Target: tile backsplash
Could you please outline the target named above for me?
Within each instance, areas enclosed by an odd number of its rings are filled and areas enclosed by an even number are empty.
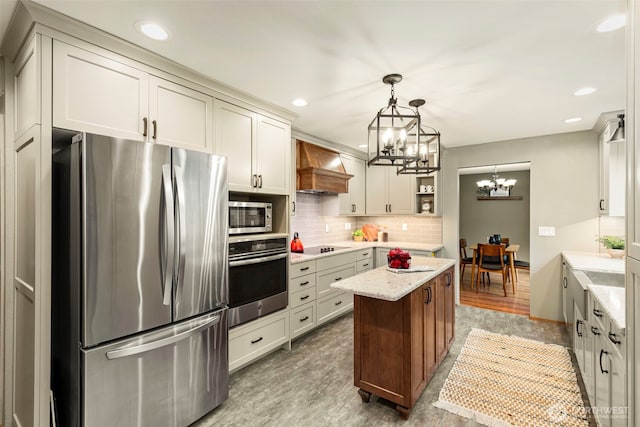
[[[296,198],[296,214],[291,217],[291,226],[290,235],[293,236],[293,232],[298,232],[303,244],[308,247],[352,239],[352,232],[366,223],[371,223],[379,226],[388,232],[390,241],[399,241],[433,243],[442,243],[442,220],[438,217],[425,217],[408,215],[404,216],[381,216],[377,217],[367,216],[358,217],[342,216],[322,216],[322,196],[313,194],[297,193]],[[404,223],[407,230],[402,230]]]

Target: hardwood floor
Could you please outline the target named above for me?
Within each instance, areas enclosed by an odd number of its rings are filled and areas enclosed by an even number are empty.
[[[481,283],[478,293],[473,289],[470,288],[470,283],[471,270],[468,265],[464,273],[464,277],[461,278],[460,295],[460,303],[465,305],[499,311],[509,313],[530,316],[530,275],[528,271],[518,270],[518,277],[517,290],[514,296],[510,282],[507,282],[507,296],[505,297],[503,292],[501,276],[499,273],[491,274],[491,285],[483,287]]]

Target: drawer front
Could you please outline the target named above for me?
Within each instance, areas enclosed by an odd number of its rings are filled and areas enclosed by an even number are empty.
[[[317,296],[320,297],[329,293],[333,291],[330,287],[331,284],[343,279],[353,276],[355,273],[355,268],[354,264],[349,266],[345,266],[332,269],[317,274]]]
[[[591,302],[589,318],[591,319],[591,323],[598,325],[599,329],[606,334],[609,330],[609,326],[607,322],[607,316],[603,308],[597,299],[592,297],[590,300]]]
[[[318,324],[323,323],[351,310],[353,307],[353,294],[347,292],[343,292],[334,296],[318,301]]]
[[[294,338],[310,330],[314,329],[317,323],[316,314],[316,305],[315,301],[303,305],[292,310],[290,315],[291,333],[291,338]]]
[[[312,260],[293,264],[290,265],[290,278],[295,278],[304,275],[310,274],[316,272],[316,260]]]
[[[368,248],[370,249],[363,249],[356,252],[357,260],[372,259],[374,254],[374,249],[372,248]]]
[[[316,260],[318,272],[347,264],[352,264],[356,262],[357,258],[356,252],[350,252],[344,254],[328,256]]]
[[[283,312],[276,315],[254,321],[239,328],[234,328],[229,331],[229,369],[233,370],[246,364],[261,355],[287,342],[288,340],[289,325],[288,310],[284,310]]]
[[[626,337],[622,330],[615,327],[614,323],[610,319],[609,323],[610,327],[607,333],[607,337],[615,350],[618,351],[620,356],[626,360]]]
[[[297,277],[289,279],[289,294],[301,291],[316,286],[316,274],[311,274]]]
[[[359,260],[356,264],[356,273],[359,273],[367,271],[373,269],[373,260],[374,259],[370,258],[369,259]]]
[[[289,294],[289,309],[294,308],[310,302],[315,301],[316,297],[316,288],[317,287],[313,286],[298,292],[292,293]]]

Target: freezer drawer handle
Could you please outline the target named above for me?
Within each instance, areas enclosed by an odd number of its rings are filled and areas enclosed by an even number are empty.
[[[174,204],[171,183],[171,172],[170,165],[162,165],[162,196],[164,200],[164,211],[161,211],[162,216],[161,220],[164,225],[161,229],[160,243],[161,253],[161,270],[163,285],[163,304],[168,306],[171,303],[172,285],[174,270],[174,221],[173,208]]]
[[[186,213],[184,193],[184,186],[181,167],[174,166],[174,175],[175,179],[177,212],[178,234],[179,237],[177,243],[178,263],[176,267],[176,303],[180,302],[184,285],[184,279],[186,255]]]
[[[208,319],[201,324],[193,328],[181,333],[155,341],[132,347],[125,347],[110,351],[106,353],[107,358],[111,360],[135,355],[150,351],[170,345],[183,340],[204,330],[208,329],[212,326],[220,322],[220,315],[217,315]]]

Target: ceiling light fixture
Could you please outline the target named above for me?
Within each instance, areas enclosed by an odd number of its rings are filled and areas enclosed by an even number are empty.
[[[295,106],[299,107],[303,107],[307,105],[307,101],[305,99],[301,98],[295,98],[291,103]]]
[[[492,197],[506,197],[510,196],[510,190],[517,181],[516,179],[508,179],[500,178],[497,172],[497,165],[494,166],[494,171],[490,180],[484,179],[486,180],[477,181],[478,191],[481,195]]]
[[[148,21],[138,21],[135,25],[136,29],[146,36],[150,38],[155,40],[162,41],[169,39],[169,33],[158,24]]]
[[[612,136],[608,142],[610,143],[614,143],[621,142],[625,141],[625,130],[624,119],[625,115],[623,114],[618,114],[617,116],[619,120],[618,122],[618,126],[614,132]]]
[[[366,148],[369,146],[366,144],[360,144],[359,143],[358,148]]]
[[[382,82],[391,86],[391,95],[386,106],[380,109],[368,127],[368,165],[387,166],[396,166],[398,174],[426,174],[440,170],[440,134],[436,129],[425,126],[429,131],[424,130],[418,108],[426,103],[421,99],[412,100],[409,107],[398,105],[393,86],[402,80],[402,74],[390,74],[383,77]]]
[[[574,92],[574,95],[577,96],[583,96],[591,94],[597,91],[597,89],[592,87],[583,87]]]
[[[580,117],[572,117],[574,118],[569,118],[564,120],[564,123],[573,123],[581,121],[583,119]]]
[[[622,27],[626,24],[626,14],[620,14],[614,15],[609,17],[600,23],[596,29],[599,32],[608,32],[613,31]]]

